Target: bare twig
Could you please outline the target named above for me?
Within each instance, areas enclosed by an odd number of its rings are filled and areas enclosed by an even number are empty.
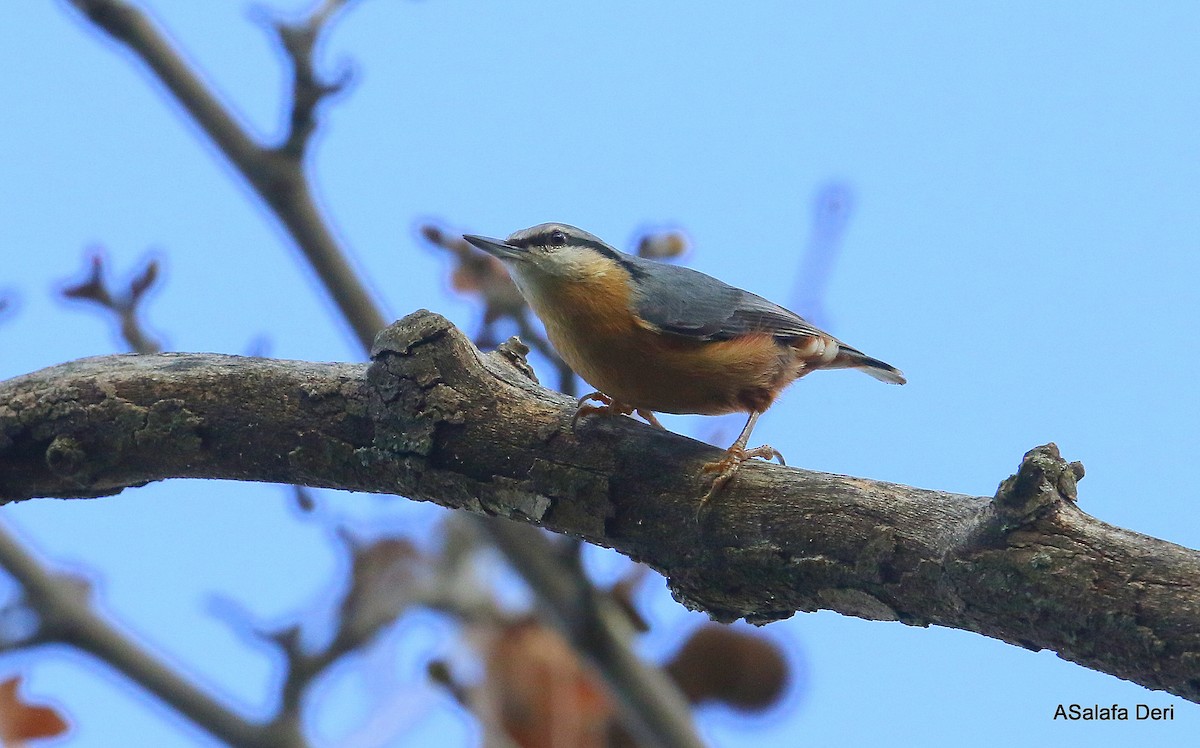
[[[365,648],[405,612],[414,607],[432,608],[447,613],[465,625],[494,625],[505,618],[484,591],[475,585],[464,569],[465,560],[449,536],[437,556],[428,556],[404,538],[387,537],[364,543],[343,530],[340,537],[350,557],[350,585],[339,606],[333,637],[324,645],[311,650],[303,645],[302,626],[294,625],[263,635],[283,654],[285,673],[280,692],[280,707],[273,724],[282,731],[299,730],[304,697],[318,677],[343,658]]]
[[[0,289],[0,319],[4,319],[8,315],[9,315],[16,306],[16,297],[15,293],[4,289]]]
[[[37,617],[37,628],[21,645],[26,646],[53,642],[67,644],[89,653],[116,669],[156,698],[162,700],[218,739],[231,745],[247,748],[299,748],[307,744],[299,732],[284,731],[274,726],[256,724],[235,713],[115,628],[90,605],[88,587],[78,579],[49,571],[0,524],[0,563],[22,586],[25,601]]]
[[[322,32],[331,21],[334,15],[348,4],[351,0],[325,0],[305,19],[297,24],[277,20],[271,23],[292,68],[291,105],[288,130],[277,150],[281,155],[298,162],[303,160],[318,124],[316,115],[318,107],[325,98],[341,92],[350,81],[350,71],[346,67],[331,81],[324,81],[316,71],[313,56]]]
[[[127,45],[154,73],[211,138],[279,219],[325,285],[364,349],[368,347],[372,338],[385,324],[385,320],[331,232],[314,199],[305,173],[301,147],[286,147],[294,137],[307,138],[302,129],[288,134],[283,147],[275,148],[257,144],[189,66],[151,20],[139,9],[121,0],[71,0],[72,4],[113,38]]]
[[[278,722],[293,722],[298,730],[303,697],[315,679],[340,659],[366,645],[418,600],[424,587],[417,580],[424,563],[413,545],[402,539],[386,538],[370,543],[359,543],[343,531],[341,537],[351,558],[350,587],[340,607],[334,635],[326,645],[312,652],[303,646],[300,625],[289,626],[266,636],[282,651],[286,665]]]
[[[812,204],[813,216],[808,242],[797,275],[792,295],[792,305],[795,310],[814,323],[826,329],[833,329],[824,305],[834,262],[841,250],[845,231],[854,210],[855,194],[849,185],[835,181],[823,184],[817,191]]]
[[[127,289],[116,289],[106,277],[106,263],[102,252],[97,249],[92,252],[86,278],[82,281],[62,287],[61,294],[64,298],[89,302],[98,306],[115,317],[119,327],[121,338],[132,351],[139,353],[156,353],[162,351],[162,343],[147,332],[142,322],[142,308],[148,292],[157,282],[159,271],[158,261],[153,258],[146,260],[144,268],[129,281]]]
[[[432,223],[426,223],[419,226],[418,235],[429,244],[445,252],[453,258],[454,264],[450,274],[450,287],[456,293],[466,295],[479,295],[484,305],[482,324],[474,337],[480,347],[486,349],[493,348],[498,342],[492,328],[498,320],[507,318],[517,321],[528,318],[529,312],[527,304],[501,262],[492,256],[477,249],[464,240],[459,232],[449,232]],[[540,350],[533,339],[523,341]]]

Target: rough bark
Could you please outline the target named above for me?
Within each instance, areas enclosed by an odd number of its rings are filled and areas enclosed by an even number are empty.
[[[698,505],[707,488],[701,466],[717,457],[715,448],[623,418],[591,417],[571,428],[572,401],[537,385],[516,344],[482,355],[447,320],[419,311],[379,334],[370,365],[281,361],[208,354],[99,357],[72,362],[0,383],[0,502],[43,497],[94,497],[173,476],[268,481],[406,495],[453,508],[508,517],[611,547],[664,573],[677,600],[721,620],[774,621],[801,611],[828,609],[864,618],[967,629],[1030,649],[1050,649],[1079,664],[1200,702],[1200,552],[1104,524],[1073,504],[1081,466],[1064,462],[1052,444],[1032,450],[993,498],[979,498],[757,463],[749,464],[699,516]]]

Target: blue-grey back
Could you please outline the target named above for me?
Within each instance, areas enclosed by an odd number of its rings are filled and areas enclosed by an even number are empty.
[[[688,268],[659,262],[621,253],[622,265],[634,275],[634,304],[639,316],[660,329],[683,336],[704,340],[724,340],[755,332],[762,332],[784,339],[824,334],[798,315],[759,296],[732,286],[701,272]]]

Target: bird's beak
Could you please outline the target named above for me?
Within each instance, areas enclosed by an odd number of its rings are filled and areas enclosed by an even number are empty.
[[[528,250],[509,244],[505,241],[476,235],[464,235],[463,239],[475,247],[502,260],[515,260],[524,259],[527,255]]]

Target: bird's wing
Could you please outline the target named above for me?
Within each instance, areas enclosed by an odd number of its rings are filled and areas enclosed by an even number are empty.
[[[637,314],[656,329],[697,340],[725,340],[753,333],[766,333],[778,338],[827,336],[798,315],[761,297],[731,286],[703,273],[687,268],[636,258],[629,258],[637,261],[629,268],[634,274],[634,304]]]

